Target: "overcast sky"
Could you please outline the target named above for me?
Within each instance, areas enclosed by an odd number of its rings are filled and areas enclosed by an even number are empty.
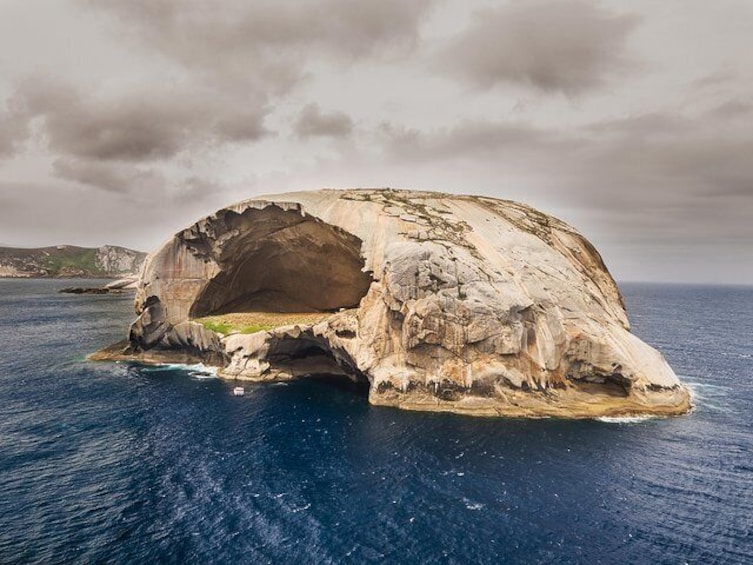
[[[617,280],[753,283],[753,3],[749,0],[520,0],[491,2],[460,0],[318,0],[290,2],[241,0],[0,0],[0,244],[29,247],[63,243],[95,246],[107,243],[151,250],[178,229],[224,205],[258,194],[325,187],[396,187],[483,194],[522,201],[570,222],[596,244]]]

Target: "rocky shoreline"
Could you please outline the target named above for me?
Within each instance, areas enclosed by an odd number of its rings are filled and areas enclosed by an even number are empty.
[[[430,386],[410,386],[405,390],[397,390],[387,385],[377,389],[369,388],[368,401],[373,405],[413,411],[450,413],[477,417],[587,419],[647,416],[664,417],[684,415],[693,409],[692,398],[687,389],[681,385],[667,389],[657,389],[637,398],[628,398],[623,394],[612,394],[597,390],[580,393],[567,388],[542,391],[524,391],[516,389],[490,391],[472,387],[467,388],[449,380]],[[230,372],[223,361],[208,359],[206,355],[196,351],[156,349],[135,352],[130,349],[130,341],[123,340],[87,356],[90,361],[123,362],[157,366],[174,364],[187,365],[202,364],[217,368],[216,377],[231,381],[261,383],[282,382],[299,378],[326,376],[346,378],[355,384],[359,382],[347,373],[333,368],[326,362],[317,369],[310,361],[297,369],[288,365],[284,370],[253,374],[246,371]]]

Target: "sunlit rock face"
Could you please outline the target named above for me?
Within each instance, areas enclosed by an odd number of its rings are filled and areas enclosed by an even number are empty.
[[[449,411],[475,415],[589,417],[634,414],[680,414],[690,409],[690,397],[660,353],[632,335],[620,292],[594,247],[569,225],[524,205],[492,198],[385,189],[381,190],[324,190],[284,194],[251,200],[225,208],[180,232],[147,259],[135,303],[140,317],[132,324],[127,352],[113,356],[146,360],[188,354],[220,366],[223,376],[259,380],[277,380],[325,374],[336,375],[368,385],[370,403],[418,410]],[[283,323],[218,333],[193,320],[207,316],[258,316]],[[311,321],[297,323],[295,315],[321,313]]]

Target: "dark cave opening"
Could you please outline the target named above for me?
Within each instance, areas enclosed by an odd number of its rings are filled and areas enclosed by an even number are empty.
[[[235,312],[273,312],[290,313],[333,312],[343,308],[356,307],[367,291],[372,281],[369,273],[364,272],[364,262],[361,256],[361,240],[352,234],[315,218],[293,210],[284,210],[276,206],[270,206],[263,209],[250,209],[240,214],[228,211],[224,220],[236,235],[223,244],[221,256],[216,259],[221,270],[207,285],[194,302],[189,316],[198,317]]]
[[[364,396],[368,396],[370,382],[367,376],[357,368],[356,363],[348,353],[340,348],[333,348],[326,340],[307,331],[297,337],[285,336],[273,339],[270,344],[270,349],[266,358],[274,369],[285,371],[294,377],[314,380],[324,384]]]

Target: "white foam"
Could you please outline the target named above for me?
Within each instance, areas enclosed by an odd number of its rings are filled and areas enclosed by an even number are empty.
[[[485,505],[481,503],[474,502],[466,498],[463,498],[463,502],[464,502],[467,509],[476,511],[479,510],[483,509]]]
[[[207,366],[201,363],[195,364],[167,363],[149,366],[144,366],[144,370],[155,372],[170,370],[180,370],[188,372],[192,378],[203,379],[217,378],[217,368],[212,366]]]
[[[637,415],[635,416],[613,417],[609,417],[605,416],[596,418],[596,420],[602,422],[606,423],[623,424],[629,424],[640,423],[646,421],[660,418],[660,416],[648,415]]]
[[[716,391],[724,392],[729,391],[731,387],[723,385],[718,385],[706,383],[702,383],[690,381],[684,381],[684,384],[690,388],[692,392],[707,391],[712,393]]]
[[[700,406],[707,409],[718,412],[722,412],[726,410],[724,406],[714,402],[714,400],[726,400],[731,389],[729,386],[698,382],[681,377],[684,384],[690,389],[693,408],[693,412]]]

